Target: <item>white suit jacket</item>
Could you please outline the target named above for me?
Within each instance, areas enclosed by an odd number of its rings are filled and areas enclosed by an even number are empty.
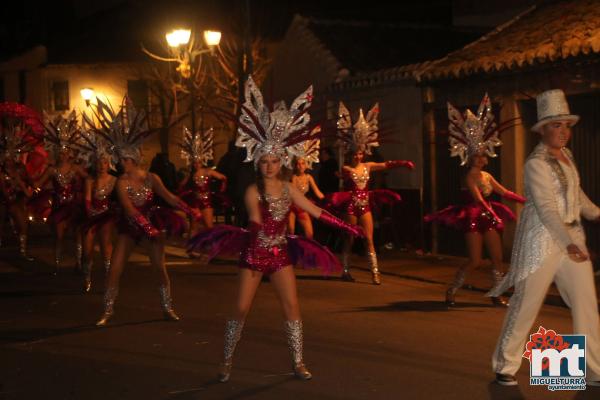
[[[600,215],[600,209],[585,195],[580,186],[579,177],[572,153],[566,147],[562,150],[571,162],[571,167],[559,161],[549,153],[545,144],[539,143],[531,154],[525,164],[524,180],[526,201],[518,222],[512,253],[510,271],[502,281],[488,295],[495,296],[499,295],[534,272],[541,266],[546,255],[557,248],[566,254],[566,247],[573,243],[586,252],[585,235],[580,222],[581,216],[590,220],[597,219]]]

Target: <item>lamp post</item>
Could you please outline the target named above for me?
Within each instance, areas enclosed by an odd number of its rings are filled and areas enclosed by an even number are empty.
[[[213,54],[215,47],[219,45],[221,37],[221,31],[205,30],[203,33],[203,40],[196,41],[190,29],[176,29],[169,32],[165,35],[170,51],[170,57],[162,57],[154,54],[142,47],[142,50],[151,57],[160,61],[173,62],[178,64],[176,70],[180,75],[188,89],[190,97],[191,118],[192,132],[196,135],[195,98],[195,88],[194,81],[196,74],[200,71],[202,58],[204,54]]]

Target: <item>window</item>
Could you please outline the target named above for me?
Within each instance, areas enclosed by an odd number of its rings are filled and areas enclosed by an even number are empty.
[[[52,97],[51,95],[52,109],[55,111],[62,111],[69,110],[69,88],[68,81],[56,81],[52,83],[51,89]]]
[[[148,85],[146,81],[142,80],[128,80],[127,85],[127,90],[129,99],[131,100],[136,108],[148,110],[149,104],[149,94]]]

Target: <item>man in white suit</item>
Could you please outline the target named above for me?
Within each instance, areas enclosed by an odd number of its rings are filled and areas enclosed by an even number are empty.
[[[600,335],[598,309],[593,271],[585,242],[585,235],[580,218],[597,221],[600,216],[600,209],[581,191],[578,171],[571,153],[566,147],[571,135],[571,128],[580,118],[570,113],[563,90],[549,90],[536,97],[538,121],[531,129],[541,135],[541,141],[529,157],[525,165],[525,195],[527,199],[518,224],[511,261],[511,269],[503,281],[487,295],[498,296],[511,287],[515,287],[492,361],[497,383],[507,386],[517,385],[516,374],[520,366],[530,331],[551,283],[555,282],[563,299],[571,309],[575,334],[586,334],[586,356],[588,385],[600,386]]]

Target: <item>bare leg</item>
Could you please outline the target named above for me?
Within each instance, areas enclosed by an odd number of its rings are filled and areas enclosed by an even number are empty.
[[[313,230],[312,222],[309,215],[304,213],[302,217],[298,219],[298,221],[302,227],[307,238],[312,239],[314,235]]]
[[[34,259],[28,255],[27,248],[27,230],[28,226],[27,219],[24,202],[20,201],[12,205],[9,210],[15,225],[17,231],[19,242],[19,250],[21,257],[28,261],[33,261]]]
[[[289,216],[288,225],[288,233],[292,235],[295,234],[296,215],[294,212],[290,212]]]
[[[377,255],[375,250],[373,238],[373,218],[371,212],[367,212],[359,217],[359,225],[362,227],[365,234],[365,241],[367,248],[369,261],[369,265],[372,273],[372,280],[375,285],[380,285],[381,283],[380,273],[378,267]]]
[[[342,262],[343,270],[342,279],[348,281],[354,281],[354,278],[350,275],[349,258],[351,251],[354,239],[351,235],[346,235],[343,246],[342,257]],[[356,216],[352,215],[346,215],[344,219],[347,223],[354,225],[358,224]]]
[[[114,227],[114,222],[110,222],[103,225],[100,229],[98,233],[100,239],[100,243],[101,253],[103,257],[103,263],[107,275],[110,268],[111,260],[111,256],[113,251],[112,238]]]
[[[238,279],[239,285],[237,297],[232,314],[232,318],[226,321],[224,343],[224,360],[219,369],[218,379],[222,382],[227,382],[230,377],[233,355],[237,344],[240,339],[245,320],[253,302],[257,288],[260,284],[262,276],[261,272],[240,268],[238,275]]]
[[[82,263],[84,279],[83,288],[84,293],[88,293],[91,288],[91,276],[93,261],[93,249],[95,233],[93,228],[84,233],[83,242],[83,263]]]
[[[101,318],[96,324],[98,326],[105,326],[113,313],[114,304],[118,293],[120,277],[135,244],[133,239],[129,235],[123,234],[119,234],[111,259],[111,267],[107,276],[105,293],[104,296],[104,312]]]
[[[55,249],[55,269],[54,274],[56,275],[58,272],[62,258],[62,252],[63,240],[66,232],[67,226],[67,221],[62,221],[57,223],[55,227],[56,238]]]
[[[275,288],[282,306],[285,317],[285,330],[287,334],[288,344],[292,358],[294,374],[299,378],[305,380],[311,379],[312,375],[305,366],[303,360],[303,332],[298,301],[295,276],[292,266],[287,266],[276,272],[271,275],[271,281]]]
[[[162,234],[160,237],[146,243],[147,252],[149,256],[152,265],[157,275],[159,282],[159,289],[161,306],[166,320],[177,321],[180,319],[174,311],[172,303],[170,285],[170,280],[165,266],[164,255],[164,250],[165,238]]]
[[[206,208],[201,210],[203,223],[206,229],[209,229],[213,228],[214,224],[213,220],[214,216],[214,212],[213,208]]]
[[[467,232],[465,236],[469,258],[466,264],[465,264],[458,269],[453,282],[446,293],[446,303],[451,306],[455,306],[455,293],[463,286],[465,277],[467,271],[476,267],[480,264],[483,240],[482,235],[477,232]]]
[[[490,230],[484,234],[484,241],[492,262],[493,267],[492,270],[492,286],[494,286],[502,280],[503,273],[502,262],[502,248],[500,234],[495,230]],[[491,299],[494,305],[507,307],[508,303],[499,297],[492,297]]]
[[[270,276],[270,279],[278,295],[286,320],[300,320],[300,312],[297,294],[296,279],[292,266],[288,266],[281,269]]]

